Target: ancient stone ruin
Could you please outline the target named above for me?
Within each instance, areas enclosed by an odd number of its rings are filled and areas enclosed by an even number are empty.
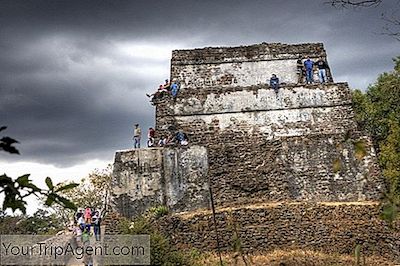
[[[315,61],[320,57],[327,61],[326,51],[321,43],[291,45],[262,43],[258,45],[173,51],[171,63],[171,79],[180,80],[181,88],[175,101],[169,94],[154,100],[156,111],[156,131],[159,138],[182,129],[189,136],[189,145],[117,151],[114,165],[114,208],[125,217],[135,217],[151,207],[165,205],[174,213],[161,221],[164,230],[169,233],[177,244],[183,247],[195,247],[208,250],[216,246],[210,207],[210,187],[217,210],[217,227],[220,232],[222,248],[228,249],[232,240],[232,224],[237,228],[244,250],[271,250],[275,248],[307,248],[351,254],[357,241],[361,241],[369,253],[392,258],[399,255],[399,235],[390,231],[385,223],[379,219],[379,202],[386,185],[380,174],[371,140],[358,129],[354,117],[350,90],[347,83],[333,83],[332,73],[328,72],[329,83],[307,85],[299,79],[296,63],[298,59],[309,57]],[[277,96],[267,82],[273,73],[280,77],[281,85]]]

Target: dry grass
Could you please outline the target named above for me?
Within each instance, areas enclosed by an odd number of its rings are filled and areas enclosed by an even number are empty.
[[[223,255],[223,266],[231,265],[240,266],[307,266],[341,266],[348,265],[350,266],[355,265],[355,261],[354,257],[348,255],[332,254],[326,254],[314,251],[296,250],[287,251],[283,250],[276,250],[267,254],[249,255],[246,258],[247,264],[243,263],[243,258],[237,254],[232,253]],[[364,258],[361,258],[360,266],[392,266],[396,264],[379,257],[366,257],[364,262]],[[214,253],[208,253],[199,261],[200,265],[204,265],[215,266],[220,265],[218,256]]]
[[[216,208],[216,213],[224,212],[228,212],[240,209],[254,209],[269,208],[273,208],[283,204],[286,205],[292,205],[309,204],[306,202],[269,202],[265,203],[261,202],[259,203],[247,204],[237,205],[234,207],[224,207]],[[315,202],[316,204],[328,206],[353,205],[379,205],[379,202],[371,201],[357,201],[353,202]],[[210,215],[212,210],[206,209],[197,209],[199,210],[178,213],[174,214],[182,219],[190,219],[197,215]]]

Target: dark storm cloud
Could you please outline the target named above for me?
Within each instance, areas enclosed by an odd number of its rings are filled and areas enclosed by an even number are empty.
[[[290,43],[313,42],[324,42],[335,78],[339,81],[348,81],[353,87],[364,88],[376,79],[377,74],[392,69],[391,58],[399,54],[399,42],[380,34],[383,24],[379,17],[380,13],[393,8],[397,1],[385,1],[383,5],[375,9],[351,10],[336,10],[318,1],[164,1],[4,1],[0,1],[0,123],[9,126],[8,134],[20,140],[21,160],[64,165],[70,165],[90,159],[111,159],[115,149],[128,148],[131,144],[131,127],[134,122],[140,122],[144,131],[154,123],[154,110],[144,94],[151,91],[169,75],[169,61],[172,49],[189,48],[218,45],[242,45],[263,42],[283,42]],[[2,160],[15,160],[15,157],[0,154]]]

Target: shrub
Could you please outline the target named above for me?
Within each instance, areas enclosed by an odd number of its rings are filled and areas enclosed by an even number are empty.
[[[154,224],[155,220],[153,215],[158,216],[165,213],[166,208],[158,208],[147,212],[152,215],[141,216],[131,221],[127,219],[122,220],[119,225],[119,228],[123,234],[130,234],[134,235],[139,234],[146,234],[150,236],[150,245],[151,265],[161,265],[165,266],[184,265],[190,265],[192,266],[201,265],[197,262],[199,258],[199,253],[193,250],[183,251],[178,250],[170,243],[169,239],[159,232]]]
[[[159,206],[150,208],[148,211],[149,214],[154,216],[157,219],[168,214],[169,211],[167,207],[162,205]]]

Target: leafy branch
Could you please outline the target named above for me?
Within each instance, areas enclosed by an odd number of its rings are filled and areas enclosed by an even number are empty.
[[[400,216],[400,114],[400,57],[394,60],[395,64],[394,71],[381,74],[375,84],[370,86],[365,93],[358,90],[353,92],[353,102],[356,115],[356,120],[361,129],[365,130],[372,136],[383,175],[386,179],[388,186],[388,190],[383,200],[381,217],[388,222],[391,227]]]
[[[13,154],[19,154],[19,152],[13,145],[18,143],[19,142],[14,139],[6,136],[0,139],[0,150]],[[0,128],[0,132],[8,128],[4,126],[3,126],[1,127]]]
[[[44,197],[45,205],[50,206],[54,203],[58,203],[65,208],[76,210],[76,206],[68,199],[59,194],[62,192],[76,187],[80,184],[72,183],[65,185],[58,185],[54,186],[50,177],[44,179],[48,189],[41,189],[34,184],[29,178],[31,174],[26,174],[19,177],[15,180],[5,174],[0,176],[0,193],[4,193],[4,199],[2,209],[5,210],[9,208],[14,212],[19,209],[24,214],[26,213],[27,197],[34,195],[38,197]],[[14,145],[20,142],[7,136],[5,136],[0,139],[0,150],[13,154],[20,154],[18,149]],[[0,131],[4,131],[7,127],[4,126],[0,127]]]

